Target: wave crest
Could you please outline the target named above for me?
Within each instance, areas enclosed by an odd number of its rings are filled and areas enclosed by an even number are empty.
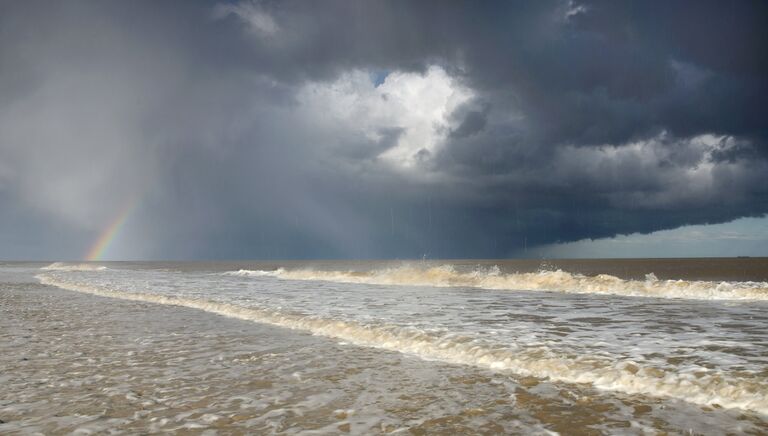
[[[241,269],[237,271],[230,271],[223,274],[227,275],[243,277],[252,277],[273,276],[277,276],[280,272],[284,271],[281,267],[280,269],[273,271],[255,270],[251,270]]]
[[[768,282],[725,282],[674,280],[658,280],[653,273],[647,274],[645,280],[626,280],[607,274],[590,276],[558,270],[545,270],[529,273],[502,273],[498,267],[479,268],[469,272],[458,272],[451,264],[433,267],[405,266],[368,271],[354,271],[301,269],[289,270],[282,268],[273,271],[247,270],[232,271],[225,274],[243,277],[258,277],[269,276],[292,280],[309,280],[380,285],[432,286],[437,287],[470,287],[484,289],[542,291],[588,294],[604,294],[639,297],[721,300],[768,300]]]
[[[101,271],[109,269],[104,266],[86,263],[80,263],[76,264],[61,262],[55,262],[47,266],[41,268],[41,270],[64,271]]]

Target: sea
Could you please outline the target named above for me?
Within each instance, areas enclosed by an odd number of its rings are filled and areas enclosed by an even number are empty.
[[[0,263],[0,328],[0,365],[0,433],[112,432],[129,434],[147,432],[298,434],[768,434],[768,258],[693,259],[324,261],[152,262],[92,262]]]

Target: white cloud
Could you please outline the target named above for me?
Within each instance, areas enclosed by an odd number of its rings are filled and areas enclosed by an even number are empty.
[[[256,34],[264,36],[273,36],[281,29],[272,16],[262,10],[259,4],[255,2],[242,2],[237,4],[219,4],[214,9],[214,18],[221,19],[230,15],[235,15],[245,23],[250,31]]]
[[[580,14],[584,14],[589,10],[586,6],[582,4],[578,4],[572,0],[568,0],[565,6],[561,8],[562,14],[562,18],[565,22],[569,20],[575,16]]]
[[[764,165],[757,166],[743,160],[730,161],[717,161],[716,154],[727,152],[737,146],[738,142],[733,136],[705,134],[683,139],[673,138],[666,133],[661,133],[655,137],[616,146],[612,145],[593,147],[566,146],[559,149],[552,163],[553,168],[568,172],[567,176],[557,181],[564,185],[587,182],[596,189],[596,194],[606,196],[613,206],[621,208],[665,208],[684,204],[699,205],[722,198],[723,190],[732,190],[737,184],[747,184],[758,174],[766,169]],[[599,190],[606,187],[625,186],[623,190],[606,189],[604,195]]]
[[[381,160],[398,169],[413,169],[429,159],[442,145],[449,132],[449,116],[459,106],[473,98],[473,92],[451,77],[440,66],[432,66],[423,74],[408,72],[392,72],[377,86],[372,80],[369,72],[358,70],[346,73],[333,82],[310,83],[299,92],[299,101],[309,114],[323,114],[324,122],[338,125],[340,122],[347,129],[360,135],[368,141],[378,142],[384,139],[384,132],[399,131],[395,141],[377,155]]]

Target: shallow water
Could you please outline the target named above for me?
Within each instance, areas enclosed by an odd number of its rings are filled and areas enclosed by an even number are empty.
[[[330,421],[325,431],[384,432],[405,429],[415,431],[427,423],[450,433],[460,428],[479,432],[654,433],[661,431],[711,433],[768,431],[768,285],[755,276],[714,282],[690,274],[683,280],[656,277],[651,270],[642,275],[624,265],[625,274],[595,276],[579,270],[563,271],[550,264],[542,271],[513,271],[508,264],[497,268],[485,263],[325,263],[319,264],[286,263],[282,264],[66,264],[15,266],[20,277],[36,276],[41,283],[82,293],[163,305],[182,306],[245,321],[247,325],[260,326],[259,342],[283,346],[284,363],[291,362],[301,380],[306,372],[326,371],[330,378],[312,377],[317,392],[338,392],[348,405],[326,413],[357,417],[355,423]],[[269,398],[291,397],[287,401],[302,418],[294,425],[274,431],[305,431],[324,421],[311,411],[321,408],[295,392],[296,388],[270,379],[262,378],[270,383]],[[264,363],[261,358],[247,358],[244,363],[256,372]],[[311,339],[314,334],[311,358],[296,341]],[[216,353],[216,343],[197,344],[192,348]],[[222,383],[235,386],[244,381],[233,375]],[[403,361],[419,368],[412,374],[402,370]],[[186,334],[199,336],[201,327]],[[358,379],[360,372],[367,372],[365,381]],[[200,375],[211,372],[202,365]]]

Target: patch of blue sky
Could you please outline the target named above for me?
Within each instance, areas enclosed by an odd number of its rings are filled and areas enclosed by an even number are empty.
[[[377,87],[384,83],[387,77],[390,73],[390,71],[384,70],[374,70],[369,72],[370,79],[376,88]]]

